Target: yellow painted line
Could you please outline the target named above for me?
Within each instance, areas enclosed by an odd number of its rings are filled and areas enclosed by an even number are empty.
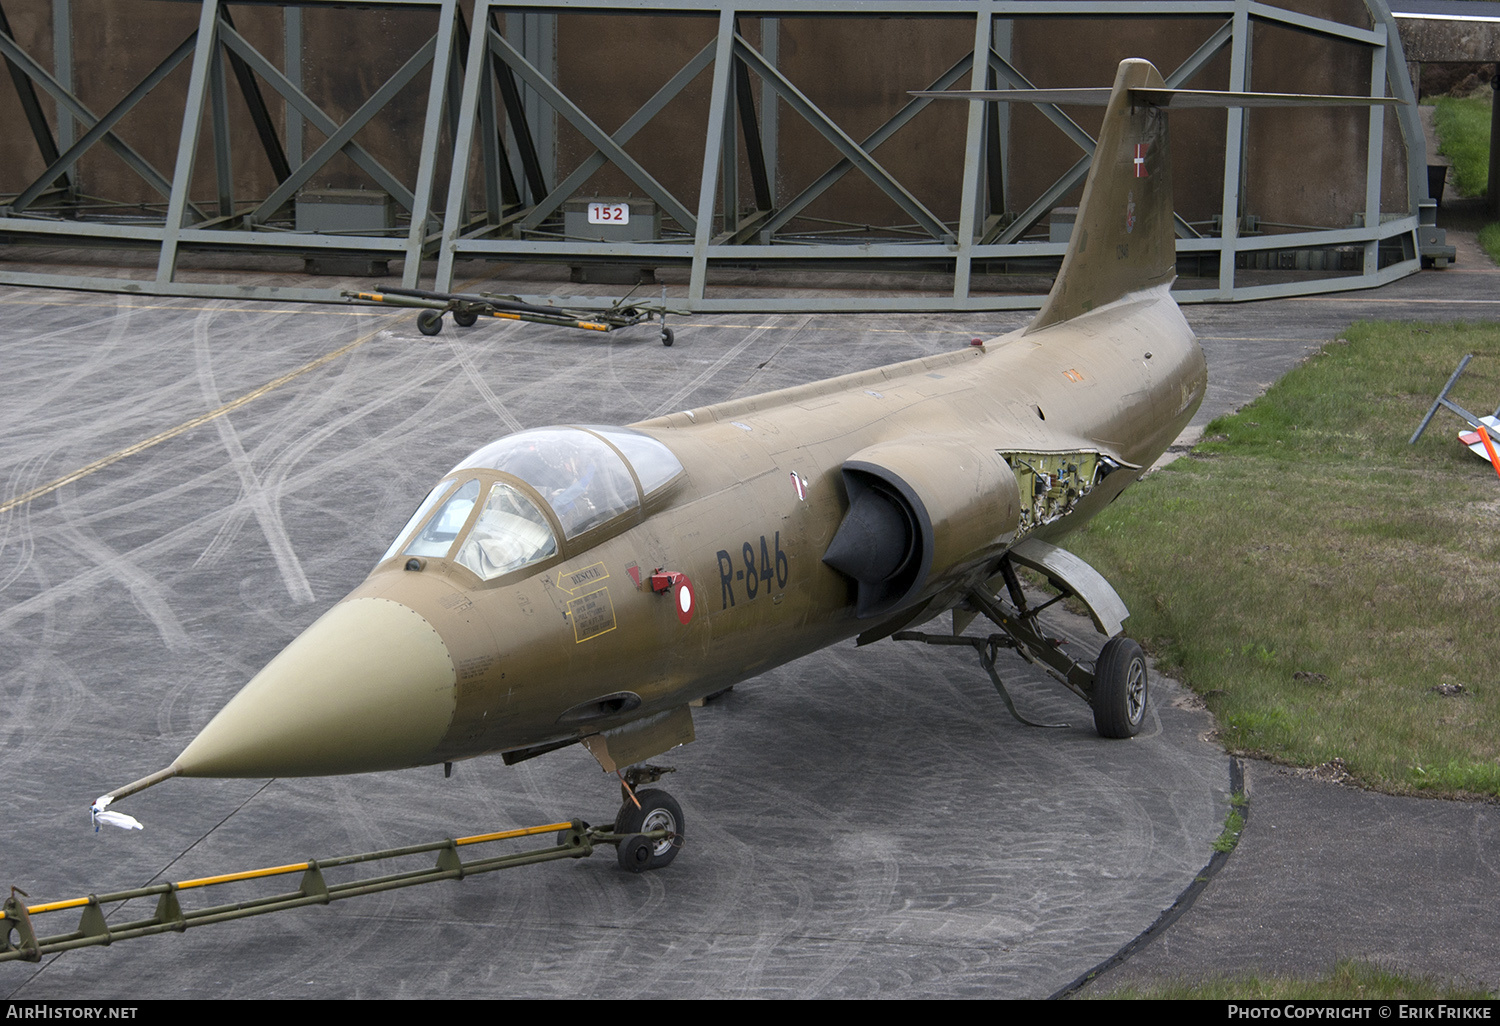
[[[221,406],[79,468],[66,475],[24,493],[0,504],[0,514],[37,499],[91,474],[234,411],[309,372],[323,366],[361,346],[386,329],[382,326],[345,345],[299,367]]]
[[[456,845],[466,845],[496,840],[514,838],[554,832],[571,828],[571,822],[557,823],[494,833],[471,836],[454,840]]]

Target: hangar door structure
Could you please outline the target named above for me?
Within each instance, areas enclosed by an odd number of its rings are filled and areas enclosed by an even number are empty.
[[[256,262],[279,257],[389,268],[406,287],[452,288],[471,275],[471,262],[561,264],[586,284],[610,269],[666,282],[674,308],[696,311],[975,310],[1036,307],[1045,288],[1018,295],[1003,272],[1050,273],[1066,247],[1068,207],[1089,170],[1097,113],[1047,104],[974,104],[909,97],[908,90],[1106,85],[1121,57],[1152,58],[1171,87],[1395,95],[1399,108],[1174,113],[1180,301],[1230,300],[1368,287],[1416,271],[1431,221],[1422,136],[1395,26],[1384,0],[1327,0],[1339,19],[1248,0],[968,0],[754,3],[589,0],[588,4],[369,0],[355,9],[324,3],[170,5],[197,18],[167,26],[131,84],[99,85],[70,0],[0,0],[0,13],[44,9],[28,33],[0,16],[0,47],[15,87],[8,158],[0,175],[0,237],[13,258],[0,280],[21,284],[184,295],[339,300],[336,289],[270,282]],[[33,244],[90,252],[125,245],[148,253],[151,267],[94,273],[17,264]],[[806,271],[836,271],[845,290],[864,272],[926,272],[909,287],[861,296],[808,296]],[[336,41],[384,33],[378,60],[359,63]],[[165,110],[144,130],[135,109]]]

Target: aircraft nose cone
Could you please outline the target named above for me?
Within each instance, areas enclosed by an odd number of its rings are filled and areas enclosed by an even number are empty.
[[[429,762],[453,718],[456,674],[448,650],[432,624],[408,606],[381,598],[360,598],[339,603],[306,630],[256,676],[209,723],[176,760],[181,775],[215,777],[313,776],[403,768]]]

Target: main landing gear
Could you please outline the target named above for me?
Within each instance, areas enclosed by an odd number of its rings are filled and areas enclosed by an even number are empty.
[[[964,610],[954,609],[955,626],[965,623],[963,616],[983,615],[1001,630],[986,637],[933,635],[912,631],[895,632],[893,638],[935,644],[972,646],[1011,714],[1020,722],[1037,727],[1064,727],[1068,724],[1041,724],[1021,716],[994,667],[999,648],[1013,648],[1026,662],[1037,663],[1061,683],[1091,705],[1096,732],[1105,738],[1128,738],[1138,734],[1144,723],[1149,694],[1147,665],[1141,646],[1121,633],[1128,610],[1105,579],[1075,555],[1043,542],[1029,539],[1009,551],[1000,565],[999,579],[969,591]],[[1036,616],[1043,610],[1069,596],[1082,601],[1098,629],[1109,637],[1093,664],[1077,661],[1062,651],[1063,641],[1044,635]],[[1029,605],[1014,569],[1018,563],[1044,574],[1058,594],[1037,606]],[[1007,604],[992,586],[1002,581]]]

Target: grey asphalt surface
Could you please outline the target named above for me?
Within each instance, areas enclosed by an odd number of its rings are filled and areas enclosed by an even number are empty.
[[[97,794],[166,764],[250,675],[363,576],[432,481],[460,455],[513,428],[561,422],[618,422],[955,347],[1023,324],[1026,315],[846,317],[795,315],[682,319],[672,350],[645,328],[600,338],[516,324],[422,338],[408,314],[1,290],[0,503],[83,468],[58,490],[0,513],[0,767],[8,782],[8,812],[0,821],[0,878],[38,901],[571,818],[610,819],[617,790],[577,748],[508,768],[496,758],[408,773],[269,782],[172,781],[121,804],[147,824],[144,833],[88,832],[86,805]],[[662,781],[686,809],[689,843],[668,871],[634,877],[600,855],[65,954],[37,965],[0,964],[0,993],[10,997],[275,997],[1048,996],[1107,958],[1154,922],[1203,868],[1227,810],[1230,762],[1207,738],[1213,724],[1190,695],[1162,681],[1145,735],[1124,744],[1098,740],[1082,703],[1017,662],[1001,668],[1024,712],[1071,726],[1043,732],[1010,721],[971,654],[884,642],[865,650],[842,645],[750,681],[697,715],[698,742],[671,754],[678,772]],[[1500,987],[1497,957],[1469,939],[1496,935],[1493,903],[1442,897],[1493,892],[1496,807],[1420,802],[1420,828],[1402,830],[1408,800],[1372,796],[1251,766],[1253,815],[1240,849],[1187,916],[1095,987],[1128,979],[1288,965],[1312,972],[1342,956],[1398,959],[1403,968]],[[1210,393],[1195,425],[1242,404],[1357,317],[1496,319],[1500,279],[1469,261],[1367,293],[1187,310],[1210,358]],[[1414,868],[1437,860],[1448,880],[1424,891]],[[266,391],[260,388],[341,349],[343,353]],[[1058,631],[1097,644],[1077,621],[1057,621]]]

